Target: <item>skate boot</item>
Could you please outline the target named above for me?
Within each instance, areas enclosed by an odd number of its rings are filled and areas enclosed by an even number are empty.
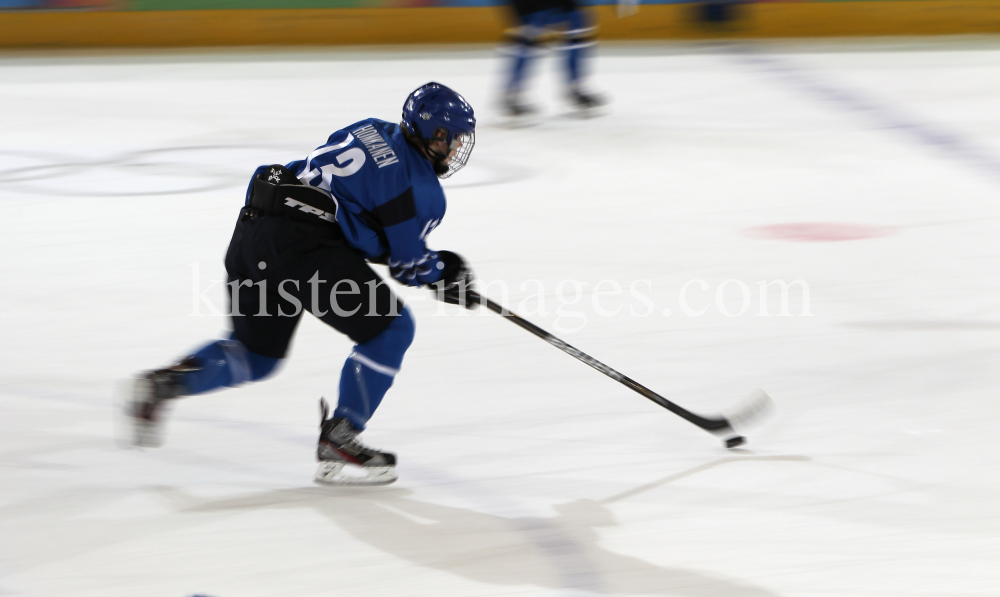
[[[131,424],[131,444],[140,447],[159,447],[162,443],[162,429],[166,402],[183,395],[182,377],[187,373],[197,368],[192,360],[188,359],[169,368],[146,372],[133,382],[130,393],[126,398],[125,415]]]
[[[515,95],[510,94],[504,97],[503,106],[502,106],[507,116],[514,117],[523,117],[533,114],[536,110],[532,107],[524,103]]]
[[[321,432],[318,443],[317,456],[319,463],[315,477],[315,482],[332,485],[385,485],[393,483],[398,477],[395,470],[396,458],[394,454],[377,450],[364,445],[357,439],[360,432],[355,429],[348,419],[338,417],[328,418],[329,410],[326,400],[321,398]]]
[[[570,89],[569,96],[569,101],[578,115],[585,117],[598,116],[601,112],[600,108],[604,107],[608,102],[607,98],[598,94],[589,93],[575,87]]]
[[[537,124],[539,116],[536,107],[526,103],[522,99],[520,93],[508,91],[503,96],[500,107],[507,119],[510,126],[517,128]]]

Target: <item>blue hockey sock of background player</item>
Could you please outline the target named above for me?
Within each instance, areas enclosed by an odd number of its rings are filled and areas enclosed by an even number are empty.
[[[590,26],[583,11],[576,10],[568,14],[567,30],[564,32],[565,42],[563,49],[567,52],[566,63],[568,82],[571,87],[578,88],[582,78],[581,64],[585,50],[594,44],[592,37],[594,33],[594,27]]]
[[[199,394],[223,387],[234,387],[246,382],[258,381],[273,373],[281,359],[265,357],[249,351],[239,340],[231,337],[228,339],[215,341],[205,346],[191,356],[197,368],[185,374],[182,379],[185,395]]]
[[[386,329],[373,339],[363,344],[356,345],[353,351],[346,361],[341,374],[339,402],[333,416],[347,418],[355,429],[363,430],[393,382],[394,378],[400,367],[405,352],[412,342],[415,334],[415,323],[408,309],[404,308]]]
[[[571,45],[567,47],[567,68],[568,84],[574,88],[578,87],[580,79],[580,62],[582,50],[580,46]]]
[[[507,87],[508,93],[517,93],[521,89],[525,76],[526,66],[531,57],[531,54],[534,50],[532,44],[528,41],[522,40],[513,46],[512,51],[515,57]]]
[[[528,64],[535,58],[539,51],[539,39],[549,27],[559,23],[566,18],[563,11],[556,9],[549,9],[521,16],[521,23],[511,40],[510,52],[513,56],[510,73],[505,91],[510,96],[514,96],[520,93],[524,85],[527,72]]]

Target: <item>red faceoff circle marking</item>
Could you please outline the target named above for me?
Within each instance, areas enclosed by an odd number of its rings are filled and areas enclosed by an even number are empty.
[[[883,226],[875,226],[863,224],[812,222],[810,223],[790,223],[762,226],[745,229],[744,233],[754,238],[809,242],[824,242],[858,240],[888,236],[895,232],[895,228]]]

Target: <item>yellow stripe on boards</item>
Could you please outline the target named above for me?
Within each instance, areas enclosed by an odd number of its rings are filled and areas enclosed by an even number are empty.
[[[13,48],[253,46],[257,45],[296,46],[500,42],[509,23],[505,7],[443,8],[403,8],[101,12],[0,12],[0,47]],[[735,19],[724,23],[699,23],[696,17],[697,4],[641,5],[636,15],[619,19],[612,5],[592,8],[599,21],[598,38],[615,40],[753,38],[906,35],[944,35],[1000,33],[1000,0],[940,1],[936,0],[894,1],[779,2],[736,5]]]

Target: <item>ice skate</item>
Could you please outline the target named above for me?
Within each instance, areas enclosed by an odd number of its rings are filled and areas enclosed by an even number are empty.
[[[571,88],[569,94],[569,101],[574,111],[575,115],[586,118],[597,116],[603,114],[602,108],[608,104],[607,98],[599,94],[590,93],[577,88]]]
[[[162,436],[163,420],[165,412],[165,402],[181,395],[180,372],[173,369],[163,369],[144,373],[133,381],[125,398],[124,415],[127,420],[130,431],[129,444],[139,447],[159,447],[163,440]]]
[[[509,126],[516,128],[531,126],[537,124],[539,119],[539,112],[536,107],[526,103],[522,99],[520,93],[507,91],[503,96],[500,107],[507,119]]]
[[[316,483],[332,485],[387,485],[395,482],[398,476],[395,469],[396,459],[394,454],[380,451],[366,446],[357,440],[359,433],[346,418],[328,418],[329,410],[325,400],[321,398],[321,432],[318,443],[317,456],[319,463],[315,476]]]

